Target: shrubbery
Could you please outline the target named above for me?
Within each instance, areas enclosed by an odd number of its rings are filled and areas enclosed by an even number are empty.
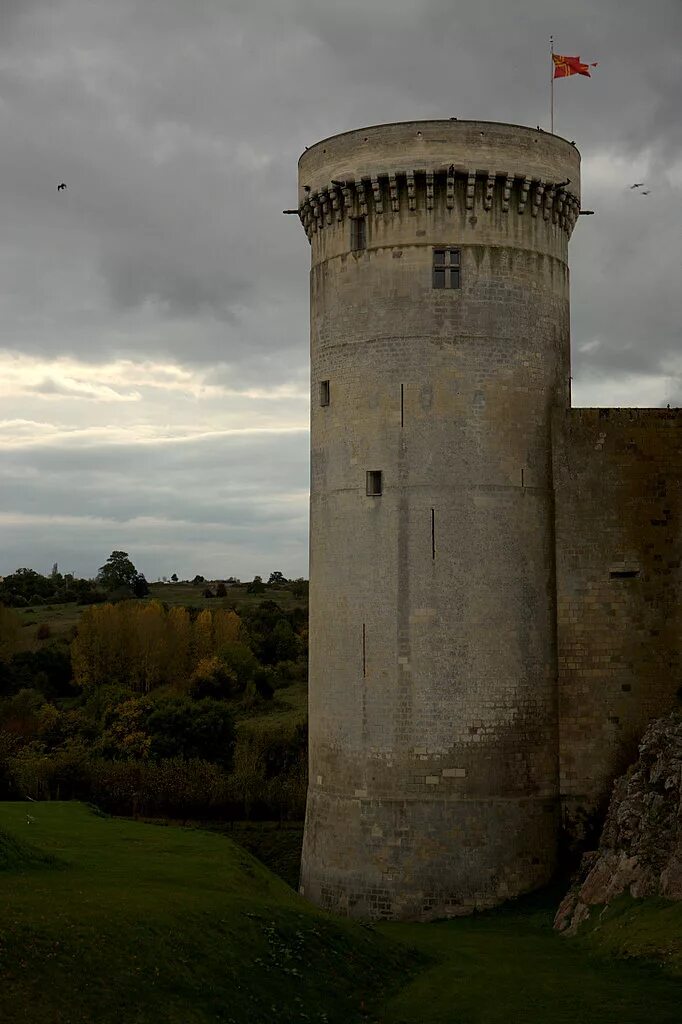
[[[263,818],[300,819],[304,813],[307,763],[305,728],[284,728],[279,721],[263,729],[262,708],[276,690],[306,678],[307,666],[307,618],[302,608],[286,612],[269,599],[236,612],[220,606],[204,610],[126,600],[98,605],[85,610],[72,641],[49,639],[49,624],[39,632],[47,641],[35,650],[17,652],[22,620],[15,610],[0,608],[0,798],[83,799],[114,813],[209,819]],[[242,716],[239,730],[235,725],[235,712]],[[251,718],[261,712],[257,727]]]

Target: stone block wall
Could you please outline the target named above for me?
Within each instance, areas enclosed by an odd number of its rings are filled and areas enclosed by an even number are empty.
[[[671,708],[682,682],[682,410],[646,409],[574,409],[555,414],[553,449],[556,535],[561,795],[565,824],[571,837],[582,838],[593,812],[607,801],[613,779],[636,757],[636,746],[650,720]]]

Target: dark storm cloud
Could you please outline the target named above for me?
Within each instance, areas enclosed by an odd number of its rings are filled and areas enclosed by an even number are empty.
[[[583,155],[583,196],[594,217],[580,219],[571,245],[574,395],[587,383],[604,387],[593,401],[673,401],[680,393],[682,122],[682,3],[660,0],[649,6],[634,0],[531,0],[454,3],[450,0],[229,0],[119,0],[0,0],[0,220],[0,349],[101,363],[123,358],[200,365],[208,383],[229,388],[306,390],[308,244],[296,219],[280,213],[295,204],[297,159],[303,147],[336,132],[383,121],[454,116],[548,126],[550,32],[558,51],[601,62],[592,77],[556,82],[556,132],[576,142]],[[287,513],[277,494],[302,487],[308,441],[300,434],[250,440],[241,458],[235,441],[122,448],[31,450],[28,463],[4,454],[0,514],[41,516],[49,509],[89,517],[86,534],[101,542],[110,520],[130,524],[135,514],[174,525],[130,535],[158,551],[175,539],[187,556],[205,534],[182,524],[245,519],[269,524],[257,543],[306,561],[301,538],[290,540]],[[24,406],[5,415],[42,421],[45,404],[73,397],[73,426],[81,425],[106,389],[83,389],[45,369],[43,380],[22,390]],[[2,534],[30,552],[42,529],[4,524]],[[140,424],[175,419],[179,401],[164,408],[139,402]],[[62,523],[58,533],[77,553],[79,530]],[[634,195],[627,187],[635,180],[647,180],[651,196]]]

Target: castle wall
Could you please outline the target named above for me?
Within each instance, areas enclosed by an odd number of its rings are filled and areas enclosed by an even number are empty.
[[[560,139],[513,126],[455,122],[419,122],[361,130],[319,143],[300,158],[300,216],[312,245],[311,301],[310,775],[300,891],[332,910],[363,916],[417,918],[471,912],[543,883],[553,871],[558,823],[558,745],[551,411],[567,404],[570,368],[567,246],[577,209],[579,158],[576,149]],[[433,251],[436,246],[457,246],[461,260],[461,286],[451,290],[432,287]],[[352,217],[365,217],[366,245],[352,252]],[[382,471],[383,494],[366,494],[366,471]],[[329,381],[329,404],[320,404],[321,382]],[[555,186],[571,178],[570,194]]]
[[[636,757],[636,745],[651,718],[668,711],[682,682],[682,411],[655,409],[574,409],[554,416],[554,468],[556,516],[561,794],[569,836],[580,838],[593,811],[606,801],[613,779]]]

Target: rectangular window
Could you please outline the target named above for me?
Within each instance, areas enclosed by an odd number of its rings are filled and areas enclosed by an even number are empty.
[[[320,406],[329,406],[330,402],[330,380],[325,380],[320,382]]]
[[[453,248],[439,248],[433,250],[433,287],[440,289],[455,289],[460,287],[460,275],[461,271],[460,260],[460,250]]]
[[[366,249],[367,245],[366,238],[366,217],[355,217],[351,219],[351,251],[357,251]]]
[[[378,496],[382,494],[382,471],[367,471],[366,476],[366,492],[368,496]]]

